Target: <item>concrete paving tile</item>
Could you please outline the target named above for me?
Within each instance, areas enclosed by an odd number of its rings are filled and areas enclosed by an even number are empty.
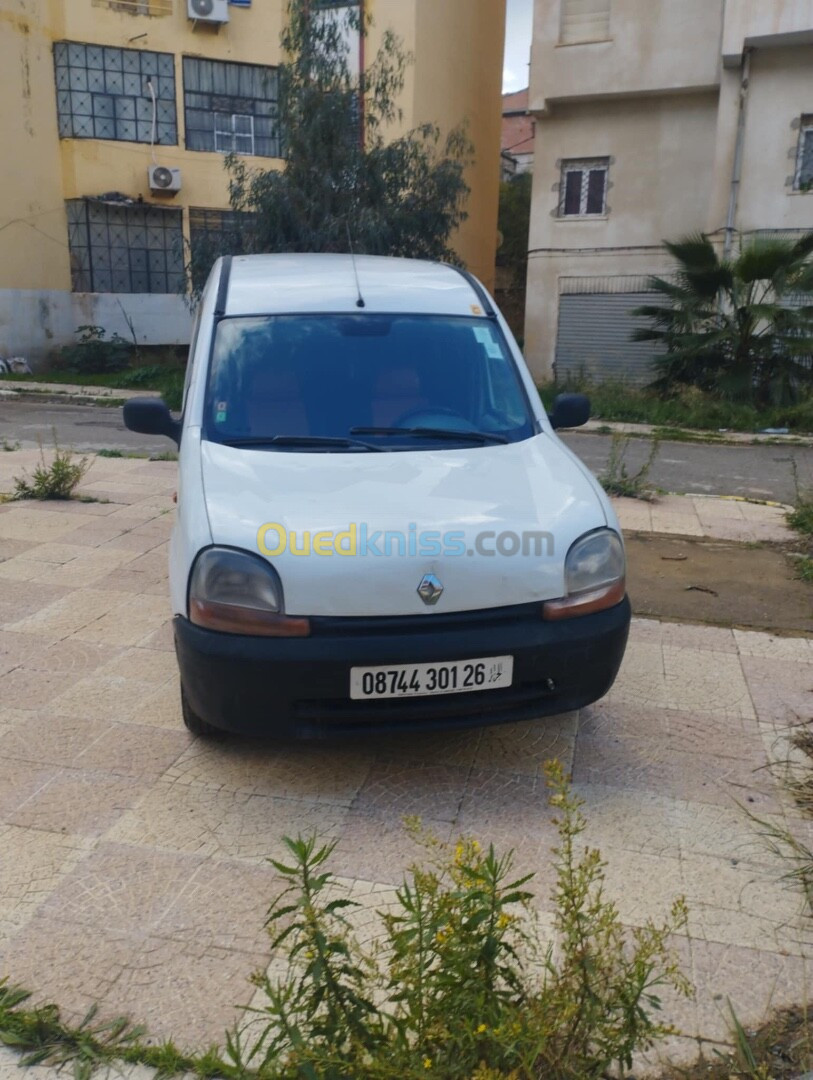
[[[127,963],[134,962],[137,956],[137,943],[103,934],[97,929],[68,923],[60,918],[47,918],[36,914],[15,934],[4,953],[4,969],[15,983],[32,989],[32,1004],[58,1003],[64,1020],[78,1022],[92,1004],[99,1004],[104,1008],[111,997],[112,990]],[[114,1007],[106,1009],[106,1015],[121,1015],[125,1010]]]
[[[373,770],[359,790],[352,807],[355,812],[376,814],[397,819],[412,816],[453,823],[458,814],[466,787],[468,769],[443,765],[421,765],[416,769],[393,764],[382,764]]]
[[[104,736],[109,730],[108,726],[103,720],[54,715],[50,709],[43,712],[31,711],[31,720],[16,725],[0,737],[0,761],[21,762],[59,766],[72,765],[97,740]]]
[[[53,776],[57,770],[39,763],[9,760],[0,748],[0,821],[5,821],[11,815],[29,798],[41,789]],[[4,738],[11,729],[0,729],[0,739]]]
[[[763,633],[734,629],[733,634],[740,656],[752,656],[813,665],[813,639],[802,637],[786,637]]]
[[[127,568],[121,568],[108,573],[97,582],[98,587],[103,589],[108,588],[120,592],[133,593],[139,595],[166,595],[168,587],[167,583],[168,577],[166,573],[161,577],[155,576],[142,572],[132,571]]]
[[[780,808],[771,779],[763,770],[765,756],[761,740],[751,740],[750,749],[754,751],[752,758],[715,756],[708,753],[682,749],[669,739],[627,739],[583,735],[577,740],[573,773],[574,781],[580,784],[600,784],[632,791],[648,791],[683,800],[734,806],[734,799],[760,812],[778,812]]]
[[[31,654],[37,650],[37,644],[29,637],[11,632],[0,630],[0,676],[13,670],[25,662]],[[4,700],[0,694],[0,701]]]
[[[135,643],[137,647],[142,648],[154,649],[175,652],[173,620],[168,618],[156,629],[151,631],[141,639]]]
[[[349,811],[342,827],[339,842],[329,862],[334,872],[346,877],[400,885],[414,864],[426,865],[429,859],[426,847],[412,837],[403,820],[387,815]],[[427,833],[443,843],[448,843],[453,838],[454,826],[447,822],[422,818],[421,824]]]
[[[642,925],[650,917],[658,923],[666,919],[675,899],[685,894],[685,883],[680,860],[663,856],[619,848],[606,847],[601,853],[606,864],[605,898],[615,903],[622,922],[632,926]]]
[[[154,684],[148,688],[139,700],[137,706],[128,719],[130,723],[173,730],[183,730],[183,723],[177,671],[174,678],[154,690]],[[175,664],[174,656],[154,650],[150,650],[156,655],[167,658]]]
[[[10,624],[5,628],[21,633],[38,634],[49,643],[69,636],[93,623],[123,604],[132,606],[130,598],[119,593],[89,589],[83,589],[70,592]]]
[[[0,618],[3,628],[10,629],[11,625],[69,595],[72,591],[64,587],[7,581],[3,583],[0,593]]]
[[[37,581],[47,584],[63,585],[73,588],[95,587],[114,570],[123,565],[133,557],[133,552],[111,549],[103,551],[85,549],[85,554],[62,564],[42,564],[42,570],[37,577]]]
[[[370,771],[372,758],[362,753],[333,748],[328,751],[322,744],[286,744],[247,740],[235,740],[208,744],[201,740],[195,740],[167,772],[167,778],[179,784],[190,784],[285,798],[311,799],[315,802],[349,806],[363,787]]]
[[[742,657],[742,666],[759,720],[769,726],[788,726],[800,721],[807,721],[813,718],[813,668],[810,664],[751,655]]]
[[[126,678],[122,675],[106,674],[102,671],[96,671],[74,683],[72,687],[52,700],[53,707],[60,715],[103,720],[124,721],[130,718],[145,695],[154,692],[154,683],[135,678]]]
[[[576,712],[561,715],[530,722],[498,726],[484,729],[474,760],[474,767],[480,769],[498,769],[513,773],[541,774],[546,761],[556,759],[561,762],[566,772],[571,772],[578,716]]]
[[[111,540],[119,537],[127,531],[127,526],[121,523],[111,523],[108,518],[95,518],[86,522],[73,521],[73,528],[68,534],[67,530],[59,535],[69,535],[69,542],[89,548],[97,548]],[[98,493],[109,497],[110,492]]]
[[[39,543],[58,540],[77,531],[77,524],[82,524],[72,514],[59,511],[45,510],[38,506],[33,506],[28,503],[21,503],[0,517],[0,538]],[[73,538],[68,542],[75,543]]]
[[[7,581],[24,582],[35,582],[50,583],[52,579],[49,573],[59,569],[58,564],[50,564],[32,560],[25,554],[3,561],[0,565],[0,584]],[[59,584],[58,580],[53,584]]]
[[[153,934],[205,861],[197,856],[155,851],[145,848],[102,842],[95,847],[70,874],[66,875],[42,905],[40,912],[43,916],[97,929],[101,933],[117,935]]]
[[[618,700],[605,697],[598,702],[580,710],[578,721],[578,739],[583,736],[620,737],[625,739],[642,738],[666,738],[669,730],[668,712],[664,709],[632,705]]]
[[[706,652],[700,650],[663,645],[666,707],[687,711],[716,712],[748,718],[755,717],[753,704],[738,656]]]
[[[149,779],[107,775],[99,771],[76,769],[62,769],[57,772],[37,791],[6,816],[9,823],[25,828],[81,836],[100,837],[129,809],[136,805],[153,783]]]
[[[662,621],[660,624],[662,644],[678,648],[686,648],[704,651],[736,654],[738,650],[733,632],[729,628],[677,623]]]
[[[182,1047],[199,1047],[223,1043],[225,1030],[233,1026],[242,1016],[239,1006],[248,1002],[254,991],[249,979],[267,956],[198,945],[156,937],[138,938],[106,1004],[108,1012],[137,1016],[145,1023],[152,1037],[159,1039],[171,1038]]]
[[[474,762],[482,736],[482,730],[474,729],[424,732],[418,739],[412,732],[370,732],[348,741],[347,746],[372,754],[376,762],[385,762],[402,765],[423,763],[432,764],[441,761],[446,764],[464,767],[470,767]]]
[[[154,650],[133,647],[124,650],[99,670],[98,675],[109,677],[123,677],[129,680],[139,680],[145,683],[160,685],[170,680],[176,680],[178,673],[177,663],[174,657]]]
[[[711,941],[769,951],[787,951],[789,947],[795,951],[802,945],[800,926],[804,905],[801,897],[789,888],[777,887],[778,879],[783,870],[780,864],[770,869],[743,863],[691,854],[684,857],[684,886],[689,907],[689,928],[692,938],[704,941]]]
[[[660,708],[666,707],[667,701],[663,655],[663,649],[660,643],[634,641],[628,648],[615,684],[607,696],[610,701],[630,705]]]
[[[4,949],[19,930],[32,918],[39,907],[53,892],[62,880],[87,853],[90,842],[80,837],[43,832],[6,825],[0,827],[0,948]],[[15,981],[19,981],[19,976],[9,964],[6,969],[14,974]]]
[[[25,660],[25,669],[46,672],[62,672],[73,673],[80,677],[84,676],[111,662],[119,655],[120,650],[115,647],[82,642],[72,638],[63,639],[50,644],[41,645],[33,635],[20,634],[15,636],[32,643],[32,647]]]
[[[203,862],[179,892],[164,914],[157,921],[156,934],[207,948],[216,947],[260,955],[270,950],[270,942],[265,923],[269,906],[287,885],[270,863],[256,864],[226,860],[208,860]]]
[[[107,722],[103,733],[76,757],[75,764],[82,768],[104,770],[116,775],[143,776],[158,776],[171,767],[190,745],[192,738],[185,730],[169,731],[127,723]]]
[[[120,549],[129,551],[139,555],[144,554],[167,542],[164,533],[144,534],[139,535],[132,531],[127,531],[106,541],[102,546],[103,548]]]
[[[109,594],[119,601],[117,605],[91,623],[87,623],[75,631],[75,636],[80,640],[123,646],[134,646],[155,628],[156,624],[170,614],[169,601],[166,596],[142,596],[136,606],[129,597],[124,605],[120,604],[122,593]]]
[[[34,561],[40,561],[50,564],[62,565],[87,554],[87,547],[63,542],[46,542],[27,549],[27,557]]]
[[[308,800],[275,798],[264,795],[173,783],[165,779],[160,779],[136,807],[124,813],[107,835],[108,840],[163,850],[183,852],[202,856],[262,862],[269,858],[282,858],[285,853],[282,837],[315,834],[326,839],[339,837],[347,814],[347,808]]]
[[[729,1000],[740,1022],[749,1029],[755,1027],[765,1020],[773,1009],[811,1000],[811,963],[798,958],[736,945],[693,940],[693,968],[697,998],[699,1031],[707,1040],[731,1041],[732,1020],[728,1005]]]
[[[698,537],[706,536],[706,531],[702,523],[694,517],[682,513],[678,514],[661,509],[657,505],[653,505],[651,516],[651,532],[668,535]]]
[[[31,541],[15,540],[4,538],[0,538],[0,562],[28,552],[32,550]],[[0,503],[0,512],[8,512],[13,508],[9,505]]]
[[[59,671],[33,670],[21,665],[0,677],[0,700],[9,707],[29,709],[41,709],[47,706],[53,707],[60,696],[81,678],[80,673],[75,671]]]

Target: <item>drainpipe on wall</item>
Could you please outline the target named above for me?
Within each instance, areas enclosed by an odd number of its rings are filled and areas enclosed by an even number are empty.
[[[751,58],[752,48],[745,48],[742,61],[737,134],[731,184],[730,199],[725,234],[724,256],[726,260],[730,257],[736,228],[736,218],[741,184],[744,146],[750,81]]]

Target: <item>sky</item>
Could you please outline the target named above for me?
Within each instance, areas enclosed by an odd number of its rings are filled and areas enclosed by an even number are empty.
[[[522,89],[528,85],[528,66],[530,58],[533,12],[533,0],[507,0],[507,25],[505,58],[504,62],[503,93],[509,93]]]

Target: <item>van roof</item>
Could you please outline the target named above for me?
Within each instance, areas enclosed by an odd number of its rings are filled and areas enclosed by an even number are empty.
[[[225,297],[221,288],[218,306],[225,315],[316,313],[360,313],[352,256],[343,254],[270,254],[232,257]],[[478,282],[449,265],[426,261],[374,256],[357,256],[355,260],[365,313],[414,313],[485,316],[490,313],[490,303]]]

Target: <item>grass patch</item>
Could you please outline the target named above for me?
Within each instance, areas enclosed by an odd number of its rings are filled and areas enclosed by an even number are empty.
[[[38,383],[50,383],[62,385],[94,386],[127,389],[157,390],[172,409],[180,409],[185,372],[183,364],[150,364],[115,372],[106,372],[94,374],[78,373],[56,370],[28,375],[0,375],[0,386],[2,381],[31,383],[34,392]],[[104,404],[114,406],[122,405],[127,398],[107,399]]]
[[[586,393],[591,399],[593,418],[605,421],[649,424],[661,428],[688,428],[719,433],[721,429],[752,434],[767,428],[787,428],[792,432],[813,433],[813,394],[793,405],[762,408],[714,397],[696,389],[688,388],[665,400],[655,392],[612,381],[596,383],[585,380],[573,380],[568,382],[543,384],[538,389],[549,412],[557,394],[570,391]]]

